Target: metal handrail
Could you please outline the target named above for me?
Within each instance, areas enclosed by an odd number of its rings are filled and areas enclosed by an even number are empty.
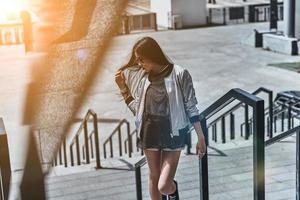
[[[273,120],[275,124],[274,125],[274,130],[275,134],[277,132],[277,128],[276,124],[277,120],[277,117],[281,115],[282,125],[282,131],[284,131],[284,115],[287,110],[289,114],[288,115],[288,129],[294,128],[294,118],[297,118],[298,114],[300,116],[297,112],[297,114],[292,114],[292,110],[295,105],[300,105],[299,102],[293,102],[295,103],[291,104],[287,107],[284,106],[284,108],[277,112],[273,114]],[[243,135],[243,126],[245,126],[245,122],[243,122],[240,126],[241,131],[241,135]],[[270,126],[269,117],[267,117],[267,127],[269,127]],[[249,124],[252,125],[253,120],[252,116],[249,120]],[[282,105],[280,105],[274,108],[281,107],[282,107]],[[264,114],[266,115],[269,113],[267,112]],[[269,136],[268,134],[269,138],[271,138],[270,135]],[[250,132],[251,134],[251,129]]]
[[[291,99],[295,99],[299,101],[300,101],[300,97],[299,97],[285,93],[280,93],[281,96],[278,97],[278,99],[281,98]],[[275,100],[277,100],[276,98]]]
[[[142,200],[142,189],[141,172],[141,167],[143,167],[147,162],[147,160],[145,156],[144,156],[134,165],[135,167],[135,172],[136,188],[136,194],[137,200]]]
[[[241,107],[245,107],[245,125],[246,123],[245,130],[246,132],[245,139],[248,139],[250,134],[249,129],[250,131],[250,126],[248,123],[249,119],[248,112],[248,106],[243,104],[241,101],[240,103],[238,103],[209,123],[208,128],[213,128],[213,138],[216,142],[217,133],[216,132],[216,124],[220,121],[222,121],[222,128],[226,129],[225,128],[225,119],[229,114],[230,116],[231,134],[230,138],[233,139],[235,138],[234,123],[234,117],[235,119],[233,112],[234,112]],[[271,117],[272,116],[273,116],[273,91],[263,87],[261,87],[251,93],[253,94],[251,95],[256,95],[262,92],[267,93],[268,95],[268,102],[269,106],[268,109]],[[269,126],[269,136],[272,137],[273,135],[273,126]],[[222,142],[225,143],[225,130],[222,130]],[[232,99],[225,103],[224,106],[225,107],[234,101],[234,99]],[[222,109],[219,109],[213,112],[212,115],[213,115],[221,110]],[[269,124],[273,124],[273,117],[272,118]]]
[[[93,141],[93,137],[95,132],[93,129],[88,135],[88,139],[90,147],[91,157],[92,160],[94,157],[94,152]],[[82,146],[82,154],[84,160],[85,158],[85,151],[86,147],[84,143]]]
[[[253,108],[254,118],[254,125],[253,150],[253,156],[255,160],[253,163],[254,179],[254,200],[265,200],[265,163],[264,142],[265,134],[264,125],[265,121],[264,110],[264,100],[254,95],[242,90],[237,88],[231,90],[206,109],[200,114],[201,125],[205,138],[206,143],[208,143],[209,137],[208,139],[207,120],[222,109],[235,99],[239,100],[247,106],[249,105]],[[209,195],[208,170],[207,153],[199,160],[200,182],[200,200],[209,200]]]
[[[105,158],[107,158],[106,147],[107,143],[109,143],[110,147],[110,157],[113,157],[113,141],[112,139],[115,134],[118,134],[119,151],[119,155],[122,156],[123,152],[122,145],[122,137],[121,128],[123,124],[126,124],[127,128],[127,138],[129,138],[128,145],[129,147],[128,154],[130,158],[132,155],[132,141],[130,135],[130,124],[126,119],[122,119],[124,120],[121,120],[117,127],[116,127],[105,141],[103,144],[104,159]]]
[[[10,158],[9,153],[9,149],[7,135],[5,128],[4,123],[2,118],[0,118],[0,199],[3,200],[8,200],[10,187],[11,171]]]
[[[265,146],[269,146],[286,138],[294,134],[295,132],[300,131],[300,125],[298,126],[288,130],[287,131],[275,136],[272,138],[266,141],[265,142]]]
[[[208,127],[211,127],[212,125],[212,124],[216,123],[221,120],[223,116],[225,117],[229,115],[233,112],[237,110],[238,109],[243,106],[243,103],[241,102],[239,103],[238,103],[228,110],[221,115],[217,118],[211,122],[210,123]],[[264,92],[268,94],[273,94],[273,91],[270,90],[263,87],[261,87],[259,88],[250,94],[256,95],[262,92]],[[224,107],[228,105],[229,104],[234,101],[234,99],[230,101],[224,106]],[[273,98],[268,98],[272,100],[273,103]],[[270,105],[269,106],[270,108]]]
[[[274,110],[278,108],[278,107],[282,107],[282,105],[277,105],[279,106],[273,106],[273,122],[275,118],[276,120],[276,117],[282,113],[282,110],[281,110],[278,112],[274,113]],[[241,123],[240,127],[241,133],[242,136],[243,134],[243,128],[246,124],[246,122],[242,122],[244,123]],[[251,128],[251,125],[253,121],[253,117],[252,117],[248,119],[248,123]],[[265,108],[265,115],[266,117],[269,113],[269,107]],[[269,124],[269,117],[267,117],[268,120],[267,121]],[[271,137],[270,133],[268,136],[271,138]],[[286,111],[285,109],[284,112]],[[269,125],[268,126],[269,128]]]
[[[290,129],[293,123],[293,117],[292,111],[297,110],[296,106],[299,105],[300,101],[300,100],[296,99],[297,100],[295,103],[294,99],[289,99],[288,102],[283,103],[285,104],[281,104],[278,106],[283,108],[282,109],[275,113],[274,116],[274,128],[276,133],[277,131],[277,127],[276,123],[277,121],[277,117],[281,115],[281,130],[283,133],[284,129],[284,121],[286,110],[288,114],[288,129]]]
[[[90,162],[90,158],[89,139],[87,123],[91,120],[90,119],[92,116],[93,127],[93,131],[95,151],[96,164],[96,168],[101,168],[100,152],[99,141],[98,122],[97,115],[93,110],[89,109],[86,114],[81,123],[79,128],[76,133],[74,137],[71,141],[69,146],[71,167],[72,166],[74,166],[74,156],[73,147],[75,144],[76,148],[77,165],[80,165],[81,163],[79,138],[82,132],[84,135],[84,147],[85,147],[83,151],[85,155],[84,157],[88,165]],[[59,149],[58,154],[54,159],[53,164],[55,166],[58,164],[57,157],[59,157],[59,163],[63,165],[63,162],[65,167],[68,167],[67,155],[66,150],[67,152],[66,138],[64,138],[62,147],[63,149],[64,161],[62,161],[62,155],[61,148]],[[94,156],[94,152],[90,152],[93,154]]]
[[[133,135],[136,135],[136,151],[139,152],[140,148],[139,150],[138,143],[138,134],[137,136],[138,132],[136,128],[135,130],[131,132],[130,136],[131,142],[132,140]],[[128,145],[127,145],[129,141],[129,138],[126,138],[124,142],[125,149],[125,153],[127,153],[129,151],[128,147],[130,146]],[[141,155],[142,155],[144,154],[142,149],[141,151]]]

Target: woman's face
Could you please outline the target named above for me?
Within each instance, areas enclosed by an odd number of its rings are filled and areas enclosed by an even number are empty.
[[[147,73],[151,72],[155,66],[155,63],[154,63],[150,60],[146,58],[140,56],[136,54],[137,61],[138,65],[144,69]]]

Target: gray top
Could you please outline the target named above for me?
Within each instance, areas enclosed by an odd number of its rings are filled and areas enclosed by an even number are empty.
[[[149,74],[149,80],[151,83],[148,88],[146,94],[145,107],[145,111],[146,113],[151,115],[166,116],[166,117],[170,115],[169,104],[168,96],[164,81],[164,77],[168,76],[171,72],[173,68],[174,67],[170,64],[168,68],[167,68],[159,74],[157,75],[153,75]]]

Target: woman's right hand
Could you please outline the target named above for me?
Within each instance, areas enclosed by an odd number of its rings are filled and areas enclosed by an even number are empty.
[[[116,82],[118,86],[121,90],[126,87],[125,78],[123,73],[122,70],[118,70],[116,74],[115,75],[115,82]]]

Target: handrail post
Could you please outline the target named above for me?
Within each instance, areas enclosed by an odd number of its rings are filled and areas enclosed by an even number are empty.
[[[90,162],[89,147],[88,135],[87,120],[84,120],[83,129],[84,127],[83,131],[84,129],[84,140],[85,146],[84,144],[85,150],[84,154],[85,152],[86,163],[89,164]]]
[[[269,95],[269,114],[270,122],[269,120],[270,125],[269,134],[269,138],[272,138],[273,136],[273,92],[270,92]]]
[[[80,155],[80,148],[79,141],[79,137],[80,136],[76,135],[75,140],[76,141],[75,144],[76,148],[77,160],[77,164],[80,165],[81,164]]]
[[[217,133],[217,126],[216,122],[213,126],[213,127],[214,141],[217,142],[217,136],[218,138]]]
[[[200,200],[209,200],[209,192],[208,173],[208,161],[207,152],[202,158],[201,160],[199,157],[199,170],[200,194]],[[204,116],[201,120],[201,125],[203,133],[205,137],[205,141],[207,145],[208,142],[207,133],[207,125],[205,117]]]
[[[268,116],[266,120],[267,124],[267,135],[270,139],[270,119]]]
[[[106,147],[106,143],[104,143],[103,146],[103,150],[104,158],[106,159],[107,158]]]
[[[211,127],[212,141],[215,141],[214,128],[214,124],[212,124]],[[209,132],[209,127],[208,129],[208,134]]]
[[[109,138],[110,150],[110,156],[112,159],[113,155],[113,144],[112,137]]]
[[[71,166],[74,166],[74,159],[73,148],[73,144],[71,144],[70,147],[70,154]]]
[[[141,174],[141,168],[142,167],[138,166],[135,168],[135,172],[136,188],[136,194],[137,200],[142,200],[142,189]]]
[[[254,200],[264,200],[265,198],[265,147],[264,143],[265,139],[265,127],[264,104],[264,100],[259,100],[261,101],[257,101],[255,106],[253,109],[254,122],[254,126],[253,143],[253,159],[254,157],[253,165],[254,173],[253,171],[254,189]]]
[[[246,103],[245,108],[245,139],[248,140],[249,138],[249,107]]]
[[[119,155],[122,156],[122,141],[121,132],[121,128],[119,125],[118,129],[118,133],[119,147]]]
[[[82,159],[85,160],[86,160],[85,149],[85,145],[83,145],[82,148]]]
[[[64,138],[63,141],[63,148],[64,162],[64,166],[67,167],[68,167],[67,160],[66,144],[66,138]]]
[[[288,129],[291,129],[291,116],[292,118],[291,109],[291,105],[289,105],[288,108]]]
[[[223,115],[221,122],[221,127],[222,133],[221,131],[222,135],[222,142],[223,144],[226,143],[226,137],[225,122],[225,118]]]
[[[296,134],[296,200],[300,200],[300,174],[299,170],[300,164],[300,132],[299,130]]]
[[[243,136],[243,129],[244,123],[240,125],[240,129],[241,137]]]
[[[94,153],[93,140],[92,135],[94,134],[92,134],[89,140],[90,142],[91,158],[94,158]]]
[[[235,115],[232,113],[230,113],[230,139],[235,139]]]
[[[277,130],[277,116],[278,115],[274,116],[274,131],[276,134]]]
[[[284,129],[284,118],[285,112],[283,111],[281,115],[281,130],[283,133]],[[282,105],[282,110],[284,110],[284,105]]]
[[[136,143],[137,153],[139,151],[138,142],[138,136],[136,128],[135,130],[136,139]]]
[[[94,134],[95,148],[96,164],[96,168],[99,169],[101,168],[100,154],[99,139],[98,125],[97,118],[97,114],[95,113],[93,117]]]
[[[124,143],[124,149],[126,155],[128,151],[127,150],[127,141],[129,140],[125,140]]]
[[[60,146],[59,150],[58,154],[59,152],[59,164],[62,165],[62,157],[61,146]]]
[[[132,138],[130,134],[130,125],[128,121],[127,123],[127,128],[128,142],[129,150],[128,154],[129,152],[129,157],[132,157],[133,148],[132,145]]]

